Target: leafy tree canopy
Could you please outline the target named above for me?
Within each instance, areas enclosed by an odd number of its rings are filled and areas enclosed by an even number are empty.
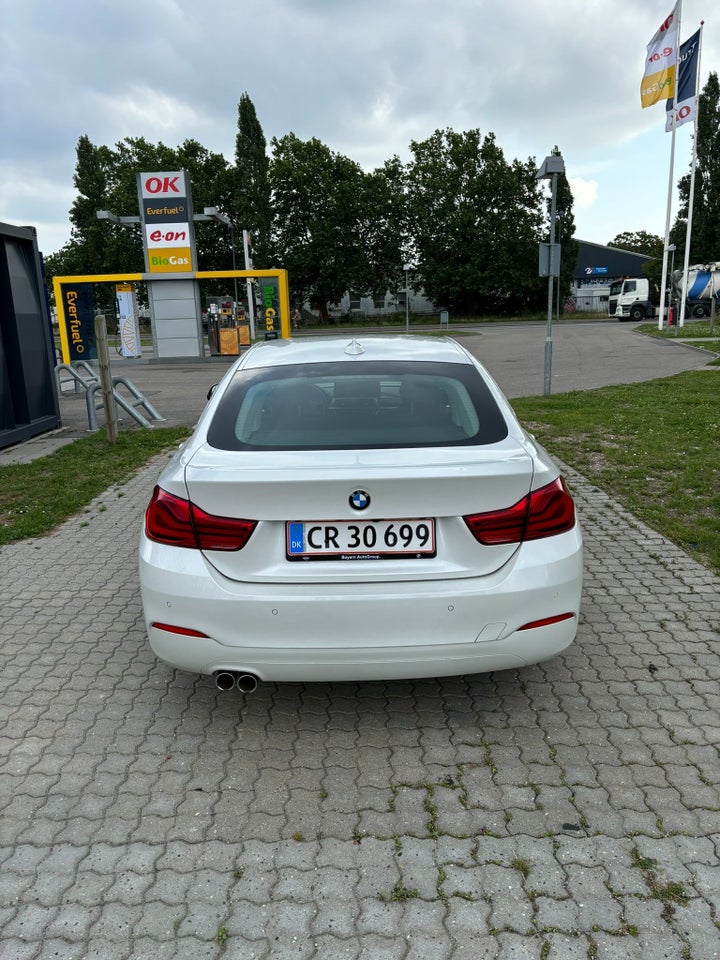
[[[538,169],[532,160],[507,162],[493,134],[482,136],[478,129],[461,133],[439,129],[427,140],[410,144],[413,157],[407,169],[407,195],[409,228],[417,261],[417,277],[430,298],[464,315],[517,311],[536,304],[540,290],[537,274],[537,250],[543,220],[542,201],[535,175]]]
[[[663,240],[658,236],[643,230],[620,233],[608,242],[607,246],[626,250],[648,256],[662,256],[663,246]]]
[[[348,289],[364,294],[386,289],[391,277],[399,274],[401,267],[402,221],[397,214],[400,203],[401,168],[395,160],[373,173],[366,175],[355,161],[331,150],[315,138],[305,142],[291,133],[279,139],[273,139],[270,176],[273,192],[273,244],[276,261],[288,268],[293,294],[299,301],[308,297],[326,318],[328,304],[337,303]]]
[[[535,159],[507,161],[492,132],[439,130],[426,140],[411,143],[412,159],[406,166],[395,156],[371,173],[315,139],[302,140],[292,133],[272,140],[270,155],[252,100],[246,92],[240,97],[234,165],[190,139],[176,148],[130,136],[111,147],[94,145],[86,135],[78,140],[75,180],[77,196],[70,212],[72,239],[53,257],[47,258],[48,274],[137,272],[143,269],[141,230],[96,220],[97,209],[108,209],[119,216],[135,214],[138,208],[136,177],[139,171],[187,169],[191,178],[195,211],[214,205],[231,218],[232,231],[215,223],[197,222],[195,228],[200,269],[228,269],[238,258],[243,228],[252,233],[254,266],[283,265],[289,272],[292,296],[298,303],[309,298],[322,314],[348,290],[359,296],[403,289],[403,264],[412,263],[411,281],[438,304],[466,315],[519,312],[543,305],[544,285],[537,275],[537,244],[547,238],[547,197],[536,179]],[[556,232],[563,249],[561,286],[568,286],[575,262],[573,200],[566,178],[558,178]]]

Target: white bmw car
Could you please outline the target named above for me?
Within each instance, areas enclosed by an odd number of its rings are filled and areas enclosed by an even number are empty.
[[[161,474],[146,513],[140,546],[140,581],[149,642],[159,658],[180,669],[213,675],[219,688],[253,690],[258,681],[345,681],[433,677],[517,668],[552,657],[572,643],[577,631],[582,579],[582,538],[572,499],[554,461],[522,427],[489,373],[460,345],[451,339],[362,336],[269,341],[252,347],[229,370],[212,395],[192,435]]]

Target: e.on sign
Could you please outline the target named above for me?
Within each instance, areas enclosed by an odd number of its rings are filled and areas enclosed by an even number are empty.
[[[189,194],[185,171],[178,171],[174,172],[156,172],[140,174],[141,195],[143,199],[152,198],[158,199],[173,198],[187,198]]]

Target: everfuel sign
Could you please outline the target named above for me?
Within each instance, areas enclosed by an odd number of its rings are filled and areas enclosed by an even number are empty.
[[[279,301],[279,285],[276,278],[262,278],[260,283],[262,319],[260,324],[266,340],[275,339],[281,337],[281,323]]]
[[[140,210],[143,227],[144,248],[148,273],[162,274],[190,272],[196,270],[190,181],[185,171],[139,173],[137,179]]]
[[[70,362],[82,359],[89,360],[97,358],[97,353],[94,326],[94,304],[92,284],[87,283],[61,284],[62,303],[66,327]]]

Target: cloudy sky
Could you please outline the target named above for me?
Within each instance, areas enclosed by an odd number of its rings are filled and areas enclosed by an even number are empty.
[[[664,105],[640,108],[639,88],[647,42],[674,5],[670,0],[153,0],[0,0],[0,221],[37,227],[42,252],[53,253],[69,239],[76,143],[81,135],[110,146],[129,135],[175,146],[190,138],[233,159],[239,96],[248,91],[268,141],[291,131],[304,140],[314,137],[370,169],[396,154],[407,161],[410,141],[426,139],[437,128],[494,132],[508,159],[544,158],[556,143],[562,151],[574,191],[577,236],[601,244],[623,231],[642,229],[664,234],[671,138],[664,130]],[[700,86],[710,71],[720,71],[720,35],[709,0],[683,0],[681,37],[684,41],[705,18]],[[677,131],[674,181],[689,169],[691,123]]]

